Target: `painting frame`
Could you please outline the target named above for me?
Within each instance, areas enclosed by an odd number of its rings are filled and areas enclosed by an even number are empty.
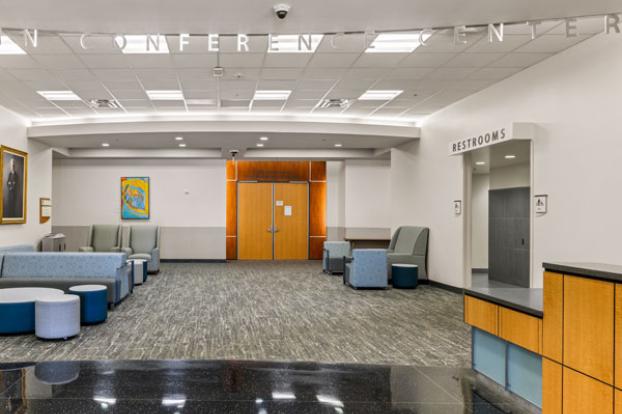
[[[14,148],[2,145],[0,149],[0,225],[27,224],[28,194],[28,153]],[[7,193],[14,190],[5,188],[5,184],[8,188],[7,181],[8,177],[5,177],[6,155],[22,159],[21,167],[21,171],[18,171],[23,178],[21,182],[21,205],[17,199],[13,200],[5,200]],[[20,215],[14,214],[9,217],[4,217],[10,209],[8,204],[15,204],[13,207],[17,210],[21,210]]]
[[[121,220],[150,220],[151,206],[150,196],[151,191],[150,184],[150,177],[146,176],[130,176],[120,178],[120,208]],[[134,196],[128,192],[133,189]],[[130,200],[137,195],[136,200]]]

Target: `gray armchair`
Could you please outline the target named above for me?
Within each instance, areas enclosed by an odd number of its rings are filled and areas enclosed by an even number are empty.
[[[419,279],[428,279],[427,268],[427,250],[429,233],[429,229],[425,227],[403,226],[397,229],[393,236],[387,253],[387,257],[390,273],[391,269],[391,264],[403,263],[404,264],[413,264],[418,266],[418,275]]]
[[[142,259],[148,261],[148,273],[159,273],[160,257],[160,230],[159,226],[143,225],[139,226],[130,226],[129,230],[128,239],[124,244],[122,251],[128,254],[128,259]]]
[[[121,225],[90,225],[87,241],[87,245],[79,248],[79,252],[120,252],[121,240]]]

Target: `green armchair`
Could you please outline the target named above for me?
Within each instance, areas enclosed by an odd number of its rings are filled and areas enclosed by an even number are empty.
[[[130,226],[128,238],[127,242],[124,242],[123,252],[127,253],[129,259],[139,259],[148,260],[148,273],[155,273],[159,272],[160,260],[160,230],[159,226],[145,225],[139,225],[137,226]]]

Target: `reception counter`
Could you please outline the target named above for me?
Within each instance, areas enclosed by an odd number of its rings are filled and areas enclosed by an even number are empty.
[[[573,414],[585,413],[622,414],[622,266],[588,263],[544,263],[544,289],[465,289],[465,322],[473,327],[473,368],[490,377],[524,398],[541,407],[544,414]],[[516,381],[536,381],[539,368],[542,386],[517,388]],[[512,366],[526,361],[530,369],[519,374],[524,378],[517,378],[518,372],[511,373]],[[521,361],[513,361],[512,352],[524,354]],[[505,374],[505,384],[500,374]]]

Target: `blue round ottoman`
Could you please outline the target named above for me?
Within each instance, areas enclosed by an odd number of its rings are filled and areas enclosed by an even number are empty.
[[[417,287],[418,281],[418,266],[410,264],[392,264],[392,283],[394,288],[403,289],[413,289]]]
[[[107,287],[103,285],[77,285],[69,288],[70,293],[80,296],[81,323],[87,325],[101,323],[107,320]]]
[[[0,334],[14,334],[31,333],[35,331],[35,303],[37,299],[44,299],[48,297],[65,295],[63,291],[58,289],[44,288],[6,288],[0,290]]]

